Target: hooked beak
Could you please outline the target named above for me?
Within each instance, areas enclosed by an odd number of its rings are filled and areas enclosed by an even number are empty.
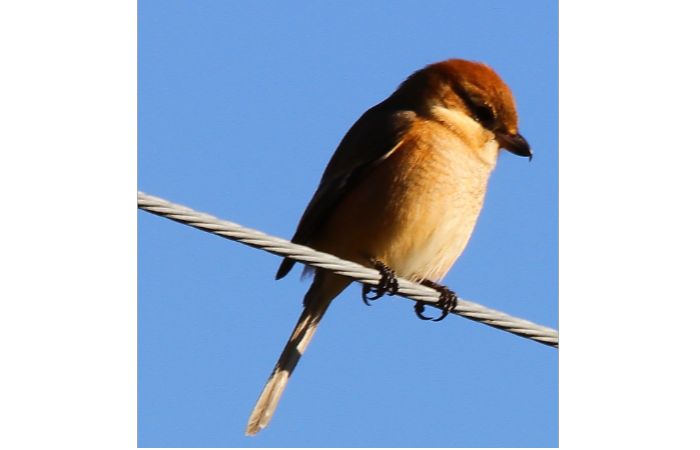
[[[511,134],[496,132],[496,139],[499,143],[500,147],[505,149],[518,156],[527,156],[531,161],[533,153],[527,141],[519,134]]]

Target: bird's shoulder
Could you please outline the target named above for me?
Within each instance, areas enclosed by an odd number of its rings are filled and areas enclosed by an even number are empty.
[[[381,103],[367,111],[357,120],[344,136],[330,160],[321,179],[320,185],[346,178],[350,175],[361,173],[385,159],[395,150],[418,119],[417,115],[414,111],[395,108]]]

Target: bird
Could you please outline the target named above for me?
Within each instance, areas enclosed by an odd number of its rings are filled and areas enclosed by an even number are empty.
[[[318,187],[301,218],[291,241],[382,271],[383,287],[374,288],[375,298],[386,292],[395,293],[397,276],[434,287],[448,295],[442,306],[446,312],[454,307],[455,294],[439,283],[466,247],[482,207],[489,177],[496,164],[501,149],[532,159],[531,145],[519,134],[516,106],[511,90],[492,68],[483,63],[458,59],[450,59],[429,65],[409,75],[389,97],[366,111],[345,134],[325,169]],[[290,376],[308,345],[330,303],[351,283],[351,279],[324,270],[306,267],[304,271],[314,273],[313,281],[303,300],[303,311],[251,414],[245,433],[252,436],[268,425]],[[275,279],[286,277],[295,263],[292,259],[284,258]],[[417,304],[416,311],[422,319],[422,305]]]

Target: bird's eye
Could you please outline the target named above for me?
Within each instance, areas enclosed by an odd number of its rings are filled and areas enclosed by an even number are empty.
[[[496,126],[496,115],[493,109],[477,95],[472,92],[467,91],[463,86],[455,87],[455,92],[461,97],[465,104],[472,114],[473,118],[485,128],[490,130],[494,130]]]
[[[486,128],[491,130],[495,124],[495,116],[492,109],[487,106],[479,106],[473,105],[472,111],[474,118]]]

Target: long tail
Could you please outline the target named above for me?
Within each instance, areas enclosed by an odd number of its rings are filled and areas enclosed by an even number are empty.
[[[350,283],[349,279],[318,271],[311,287],[305,297],[304,301],[305,307],[289,340],[269,378],[257,403],[249,419],[245,434],[251,436],[256,434],[268,425],[290,376],[301,356],[306,349],[331,301]]]

